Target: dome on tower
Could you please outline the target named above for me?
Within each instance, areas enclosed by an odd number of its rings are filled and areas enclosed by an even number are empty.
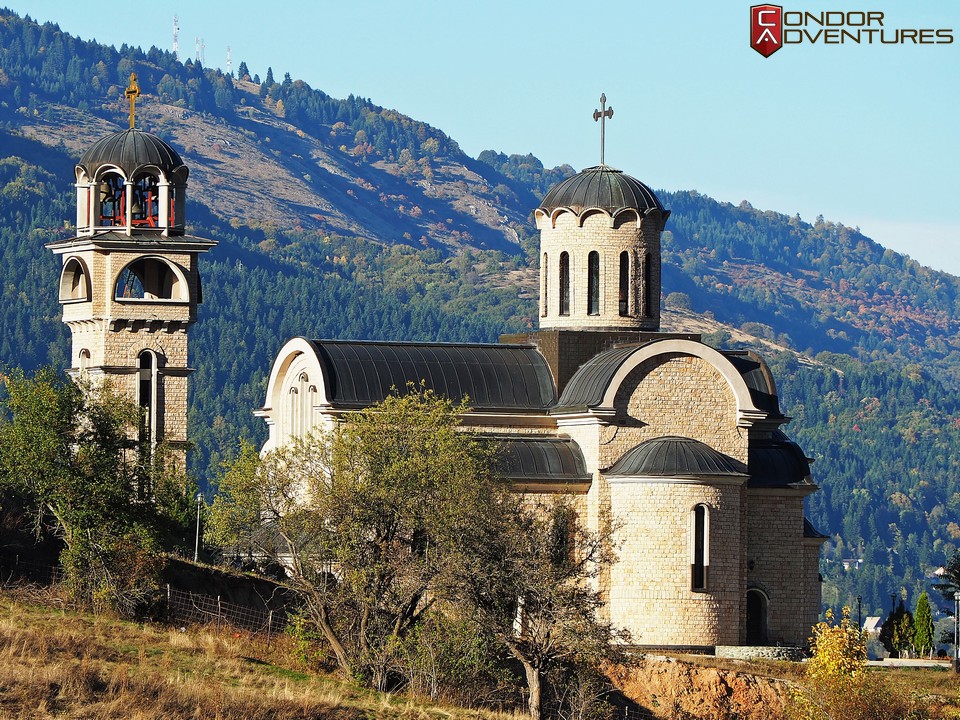
[[[184,180],[188,171],[178,153],[162,139],[152,134],[136,129],[129,129],[114,133],[101,139],[86,151],[77,165],[83,169],[88,177],[95,177],[99,169],[105,165],[118,167],[129,179],[135,177],[141,169],[151,167],[159,169],[168,178],[178,171]]]
[[[650,188],[635,178],[619,170],[606,165],[598,165],[584,170],[558,183],[549,190],[541,203],[540,209],[548,213],[559,208],[568,208],[578,214],[589,208],[600,208],[614,215],[625,208],[639,211],[641,215],[652,208],[664,212],[663,207],[656,195]]]

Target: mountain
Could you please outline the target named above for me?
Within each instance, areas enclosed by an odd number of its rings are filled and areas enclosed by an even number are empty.
[[[126,118],[121,92],[135,70],[144,94],[138,106],[138,125],[172,142],[190,168],[189,232],[221,241],[203,263],[204,301],[192,336],[191,436],[196,444],[192,468],[209,488],[221,458],[241,436],[262,441],[264,430],[250,412],[263,402],[265,379],[275,351],[290,336],[467,341],[495,341],[499,334],[536,327],[537,239],[530,213],[548,186],[574,172],[568,165],[547,170],[534,156],[487,151],[471,159],[443,132],[361,97],[333,98],[289,76],[232,78],[155,48],[105,47],[0,9],[0,345],[0,361],[14,366],[67,365],[68,332],[60,321],[55,291],[60,269],[44,243],[70,236],[75,215],[71,187],[74,163],[95,139],[121,128]],[[864,613],[885,614],[890,592],[913,599],[960,544],[960,484],[955,449],[960,447],[960,281],[877,245],[853,227],[721,203],[693,191],[660,192],[660,199],[672,212],[663,241],[664,330],[701,332],[714,345],[757,347],[774,366],[784,411],[796,419],[786,429],[814,459],[814,476],[823,489],[809,500],[809,517],[831,537],[824,551],[824,601],[835,608],[864,597]]]

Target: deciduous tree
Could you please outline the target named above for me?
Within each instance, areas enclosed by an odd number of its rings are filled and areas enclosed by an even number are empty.
[[[30,378],[18,370],[2,378],[7,395],[2,405],[8,416],[0,421],[0,486],[28,497],[38,532],[48,526],[64,541],[61,563],[75,598],[95,609],[132,610],[153,587],[160,564],[159,552],[176,533],[177,518],[183,507],[171,485],[163,466],[143,462],[147,459],[132,440],[139,421],[139,408],[106,383],[96,386],[76,383],[50,369],[42,369]]]
[[[463,529],[478,515],[485,515],[501,491],[491,472],[491,447],[458,430],[458,416],[467,410],[418,387],[407,387],[407,392],[352,415],[330,433],[299,440],[257,459],[248,447],[226,468],[213,509],[214,537],[221,542],[248,543],[256,535],[256,551],[283,564],[310,620],[320,629],[343,672],[383,689],[388,685],[387,671],[400,642],[436,600],[429,591],[454,560]],[[252,529],[258,518],[264,525],[258,532]]]

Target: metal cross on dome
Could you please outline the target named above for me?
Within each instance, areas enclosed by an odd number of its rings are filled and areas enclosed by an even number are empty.
[[[135,72],[131,72],[129,84],[125,91],[125,95],[129,102],[129,117],[130,129],[134,129],[135,125],[135,108],[136,100],[140,95],[140,89],[137,80],[137,76]]]
[[[595,110],[593,114],[593,119],[601,122],[601,165],[605,164],[604,160],[605,142],[605,119],[613,117],[614,112],[612,107],[606,108],[606,98],[603,92],[600,97],[601,110]]]

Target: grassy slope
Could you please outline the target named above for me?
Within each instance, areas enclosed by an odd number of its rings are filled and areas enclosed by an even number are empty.
[[[424,704],[412,699],[367,691],[329,676],[307,673],[289,663],[291,648],[286,637],[275,638],[269,646],[263,637],[199,627],[182,629],[155,624],[138,624],[78,613],[64,607],[50,590],[39,595],[23,588],[0,592],[0,718],[102,718],[106,719],[239,718],[246,720],[312,718],[486,718],[490,720],[519,720],[517,715]],[[652,708],[663,718],[697,718],[719,713],[757,720],[780,716],[786,687],[802,678],[801,667],[791,663],[725,661],[703,656],[674,659],[641,658],[636,666],[613,668],[619,686],[631,697]],[[958,676],[936,670],[888,670],[884,672],[895,686],[924,697],[931,718],[959,717]]]
[[[516,716],[424,705],[408,699],[361,690],[333,678],[301,672],[281,660],[287,650],[285,637],[268,646],[263,638],[202,628],[175,629],[153,624],[136,624],[82,614],[33,602],[21,592],[0,594],[0,718],[165,718],[241,718],[245,720],[311,718],[433,718],[480,717],[507,720]]]

